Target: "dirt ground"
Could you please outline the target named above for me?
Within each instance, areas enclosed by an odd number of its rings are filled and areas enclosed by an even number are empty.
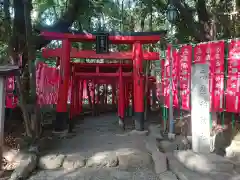
[[[132,129],[132,120],[126,118],[127,124],[127,130],[124,131],[119,128],[118,123],[118,119],[116,115],[111,113],[96,117],[86,117],[83,122],[78,125],[76,131],[76,136],[69,139],[65,139],[61,140],[51,152],[48,153],[53,154],[63,154],[67,156],[77,154],[82,156],[87,159],[98,153],[112,151],[116,152],[120,151],[124,149],[132,149],[140,151],[147,154],[148,152],[145,146],[145,140],[146,136],[138,135],[129,135],[129,133]],[[29,180],[56,180],[54,179],[63,180],[72,179],[81,180],[127,180],[131,179],[144,180],[158,180],[158,178],[151,166],[150,167],[142,168],[142,167],[130,169],[119,169],[118,167],[112,168],[90,168],[86,167],[75,170],[76,171],[67,172],[62,169],[56,170],[42,170],[35,173]],[[141,161],[142,157],[138,157]]]

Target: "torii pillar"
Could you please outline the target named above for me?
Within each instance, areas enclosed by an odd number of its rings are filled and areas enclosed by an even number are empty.
[[[134,113],[135,129],[138,131],[143,131],[144,129],[144,89],[143,78],[141,77],[143,70],[143,57],[142,44],[139,42],[135,42],[133,45],[133,75],[134,93]]]
[[[60,75],[59,86],[58,99],[56,109],[56,119],[54,124],[54,128],[56,132],[61,132],[67,129],[67,123],[69,122],[68,107],[68,103],[67,105],[68,99],[68,93],[70,77],[70,68],[71,68],[70,64],[70,60],[71,42],[67,39],[66,39],[62,41],[62,53],[60,61]]]

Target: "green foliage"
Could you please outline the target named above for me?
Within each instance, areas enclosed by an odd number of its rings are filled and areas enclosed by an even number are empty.
[[[85,0],[81,7],[79,7],[79,12],[75,19],[73,26],[76,30],[81,30],[82,28],[87,31],[97,30],[99,24],[99,20],[103,19],[105,23],[104,24],[108,31],[149,31],[150,27],[151,13],[152,12],[151,30],[155,31],[163,29],[167,29],[166,22],[166,16],[165,16],[167,5],[167,0]],[[217,29],[217,39],[236,37],[240,35],[239,24],[239,19],[238,14],[234,15],[229,15],[233,10],[238,11],[239,9],[239,4],[235,5],[233,0],[225,0],[221,1],[217,0],[206,0],[206,5],[200,7],[206,7],[207,13],[206,15],[211,19],[215,17]],[[174,27],[175,31],[174,36],[181,43],[187,43],[197,39],[196,34],[200,34],[204,32],[200,20],[202,18],[203,9],[198,9],[198,6],[201,0],[182,0],[178,5],[179,18]],[[66,14],[69,6],[70,6],[80,0],[33,0],[32,3],[33,4],[32,19],[35,26],[40,24],[51,25],[53,24],[62,18],[67,18]],[[6,55],[6,47],[7,42],[4,18],[5,17],[3,5],[0,3],[0,58]],[[113,49],[118,50],[127,50],[130,48],[126,45],[122,45],[117,47],[113,45]],[[60,46],[59,42],[55,41],[48,45],[48,46],[52,48]],[[81,43],[73,43],[73,47],[80,48],[84,48]],[[186,11],[189,15],[188,18],[185,18]],[[9,7],[13,7],[11,3]]]

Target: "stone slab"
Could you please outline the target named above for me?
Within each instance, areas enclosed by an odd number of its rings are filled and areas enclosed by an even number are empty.
[[[178,180],[178,179],[174,173],[170,171],[167,171],[159,175],[159,179],[162,180]]]
[[[100,152],[95,154],[87,160],[86,165],[88,167],[105,167],[103,166],[110,167],[114,167],[118,165],[118,158],[115,152],[107,151],[105,152]]]
[[[79,155],[67,155],[64,160],[63,163],[62,167],[65,169],[70,170],[74,170],[78,168],[84,167],[86,162],[85,157],[83,157]]]
[[[187,151],[174,151],[174,156],[187,168],[193,171],[197,171],[198,172],[208,174],[206,173],[219,172],[232,172],[234,168],[234,164],[228,159],[218,155],[214,154],[213,153],[209,154],[196,153],[190,150],[185,150]]]
[[[56,169],[61,167],[65,157],[65,155],[61,154],[49,154],[45,155],[39,158],[38,168],[39,167],[41,169],[49,170]]]
[[[156,151],[152,153],[152,157],[154,164],[155,173],[158,174],[159,174],[163,173],[167,171],[167,158],[165,154],[161,152],[157,151]]]
[[[147,167],[151,166],[153,162],[152,163],[152,158],[150,154],[136,149],[130,148],[124,148],[122,149],[118,149],[116,152],[117,155],[119,160],[119,166],[121,169],[138,168],[143,167]]]
[[[174,156],[173,153],[170,152],[166,153],[166,154],[168,161],[169,169],[181,180],[213,180],[212,178],[206,175],[203,175],[196,172],[194,172],[190,170],[183,166],[183,164],[178,161]]]

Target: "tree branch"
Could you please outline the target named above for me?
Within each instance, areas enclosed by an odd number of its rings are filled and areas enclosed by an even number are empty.
[[[47,27],[43,27],[42,25],[38,25],[38,27],[35,27],[34,30],[36,34],[38,34],[42,31],[45,30],[49,31],[62,32],[67,32],[69,31],[69,27],[71,27],[77,16],[79,16],[85,12],[88,8],[89,2],[88,0],[69,0],[68,7],[66,11],[62,16],[53,26]],[[34,42],[36,49],[40,49],[48,44],[51,41],[46,40],[42,37],[40,36],[36,36],[35,38],[35,42]]]
[[[189,8],[184,7],[182,3],[178,0],[173,0],[172,2],[176,8],[177,8],[180,13],[182,19],[187,28],[191,29],[193,33],[193,34],[197,41],[203,41],[207,40],[204,34],[204,32],[203,32],[199,29],[199,25],[195,22],[191,11],[188,11]]]
[[[212,40],[210,33],[212,28],[211,25],[210,19],[207,9],[206,5],[206,1],[204,0],[198,0],[196,3],[196,8],[198,15],[198,19],[199,19],[201,32],[204,32],[205,36],[205,39],[208,40]]]

